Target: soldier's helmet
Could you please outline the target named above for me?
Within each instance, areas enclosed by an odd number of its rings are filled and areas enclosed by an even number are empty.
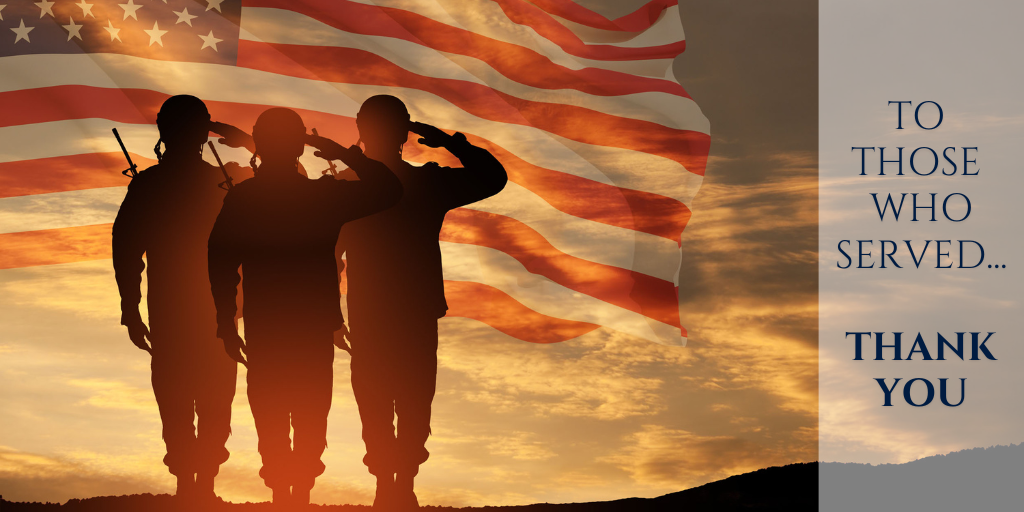
[[[211,117],[205,103],[197,97],[189,95],[177,95],[169,98],[163,103],[157,116],[156,123],[159,130],[161,140],[170,148],[177,146],[194,147],[205,143],[208,138],[210,121]]]
[[[292,159],[301,156],[304,150],[306,134],[306,129],[300,116],[294,110],[276,107],[267,110],[259,116],[253,128],[252,135],[257,155],[264,159]]]
[[[399,98],[389,95],[377,95],[367,99],[361,106],[357,116],[357,124],[360,134],[360,139],[371,144],[394,145],[399,145],[407,141],[410,115],[406,106]]]

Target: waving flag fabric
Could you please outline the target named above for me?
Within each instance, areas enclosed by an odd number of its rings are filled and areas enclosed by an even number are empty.
[[[686,47],[676,0],[655,0],[623,18],[609,19],[568,0],[214,0],[0,1],[0,108],[0,268],[50,265],[109,258],[110,227],[128,181],[119,172],[127,166],[109,129],[116,126],[140,168],[154,163],[150,149],[158,138],[154,122],[159,105],[172,94],[193,94],[206,101],[214,118],[249,130],[261,111],[273,105],[293,108],[321,134],[350,145],[358,139],[353,117],[362,101],[375,94],[392,94],[407,102],[414,120],[465,133],[474,144],[487,148],[506,166],[511,181],[500,195],[448,213],[441,237],[450,316],[472,317],[514,337],[539,344],[568,340],[602,326],[660,343],[685,344],[678,308],[679,241],[703,175],[709,148],[709,122],[672,74],[671,63]],[[409,161],[459,165],[448,153],[423,147],[410,138],[404,153]],[[302,164],[314,175],[327,164],[306,154]],[[224,159],[247,163],[246,152],[221,148]]]

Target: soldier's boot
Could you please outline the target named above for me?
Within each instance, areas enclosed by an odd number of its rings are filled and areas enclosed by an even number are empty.
[[[281,508],[290,506],[291,502],[291,494],[290,487],[277,487],[272,489],[272,502],[275,507]]]
[[[419,508],[418,500],[414,492],[414,474],[398,472],[396,476],[392,509],[396,511],[403,511],[414,510]]]
[[[306,507],[310,504],[310,493],[311,489],[304,486],[293,486],[291,498],[293,506],[299,509]]]
[[[195,495],[198,500],[206,502],[213,501],[217,498],[214,491],[214,482],[215,476],[208,472],[201,472],[196,474],[195,489]]]
[[[292,482],[292,505],[298,509],[303,509],[309,505],[310,501],[310,492],[315,484],[315,477],[306,476],[297,478]]]
[[[376,491],[372,507],[380,510],[391,510],[395,489],[394,473],[381,476],[377,476],[376,485]]]

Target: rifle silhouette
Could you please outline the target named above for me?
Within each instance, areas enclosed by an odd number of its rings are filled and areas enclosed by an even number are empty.
[[[212,141],[208,141],[208,144],[225,178],[225,181],[218,184],[218,187],[226,191],[232,190],[233,186],[233,180],[228,173],[219,156]]]
[[[113,128],[112,131],[118,142],[122,151],[128,162],[129,167],[122,172],[122,174],[130,178],[134,178],[137,174],[137,166],[132,160],[116,128]]]
[[[331,174],[332,177],[337,178],[337,167],[332,160],[324,159],[328,161],[329,168],[323,171],[322,170],[322,175]],[[319,137],[318,133],[316,128],[312,128],[312,135]]]

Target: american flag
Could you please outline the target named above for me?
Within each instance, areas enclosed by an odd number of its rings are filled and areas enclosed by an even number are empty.
[[[686,344],[678,308],[679,241],[704,172],[709,149],[709,122],[672,74],[672,60],[686,47],[676,0],[653,0],[629,15],[611,20],[569,0],[112,0],[7,0],[0,15],[0,269],[60,264],[110,258],[110,227],[128,181],[119,172],[127,166],[110,131],[116,126],[140,169],[156,162],[148,149],[156,142],[155,113],[171,94],[192,94],[205,100],[214,119],[250,130],[258,114],[272,105],[293,108],[321,134],[348,145],[358,139],[353,117],[362,101],[375,94],[393,94],[408,103],[413,119],[467,134],[470,141],[491,151],[507,168],[511,182],[499,195],[448,213],[441,236],[449,315],[473,318],[518,339],[541,343],[565,341],[602,327],[664,344]],[[459,165],[447,152],[418,145],[413,137],[404,152],[408,161]],[[249,154],[221,146],[223,159],[247,163]],[[302,163],[314,175],[327,165],[307,152]]]

